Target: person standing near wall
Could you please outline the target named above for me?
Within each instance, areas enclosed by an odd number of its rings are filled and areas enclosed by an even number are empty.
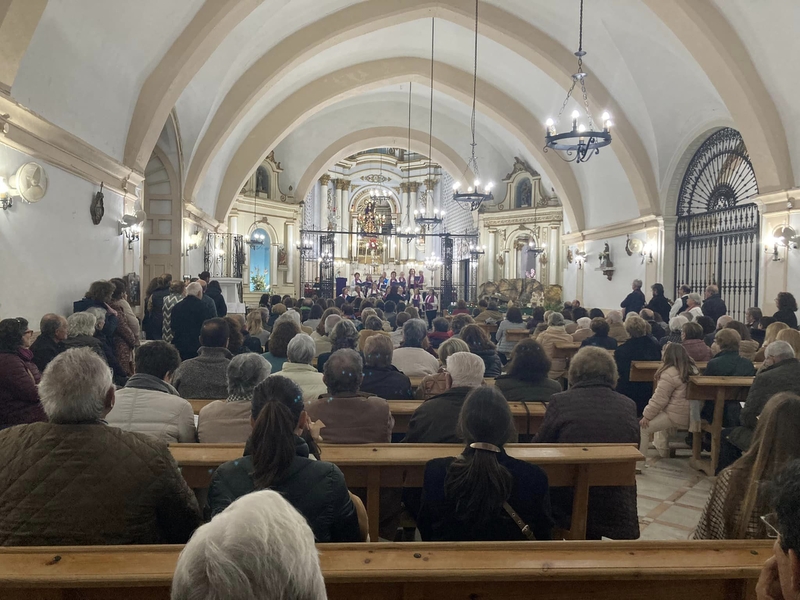
[[[638,313],[645,306],[646,299],[641,289],[642,285],[642,281],[636,278],[632,283],[632,291],[620,304],[623,310],[623,317],[629,313]]]

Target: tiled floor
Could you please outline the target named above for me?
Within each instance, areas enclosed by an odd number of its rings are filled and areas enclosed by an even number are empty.
[[[657,453],[652,447],[649,452],[646,465],[641,474],[637,475],[638,509],[641,536],[643,540],[676,539],[689,539],[698,521],[710,490],[713,479],[689,467],[690,450],[678,450],[676,458],[659,458]]]

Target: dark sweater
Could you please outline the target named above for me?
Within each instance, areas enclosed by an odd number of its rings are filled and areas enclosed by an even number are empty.
[[[415,410],[410,419],[405,441],[411,443],[461,443],[462,441],[456,430],[458,418],[464,401],[467,395],[474,388],[466,387],[453,387],[447,391],[426,401]]]
[[[360,390],[388,400],[411,399],[413,398],[410,379],[392,365],[384,368],[365,366],[363,370],[364,375]]]
[[[559,393],[563,390],[561,386],[557,381],[547,378],[546,373],[544,378],[535,382],[530,382],[508,375],[502,375],[496,378],[495,383],[495,387],[503,393],[507,401],[512,402],[547,402],[553,394]]]

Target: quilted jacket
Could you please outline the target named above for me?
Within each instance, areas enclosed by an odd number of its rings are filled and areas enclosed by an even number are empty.
[[[39,399],[37,385],[40,379],[40,374],[36,366],[32,361],[32,354],[30,350],[21,348],[17,353],[6,352],[0,353],[0,429],[14,425],[48,420]]]
[[[653,419],[662,412],[666,414],[674,424],[681,428],[689,428],[689,404],[687,398],[688,384],[681,380],[678,370],[674,367],[670,367],[661,372],[655,391],[643,411],[643,416],[649,420]]]
[[[34,423],[5,429],[0,432],[0,546],[137,544],[185,543],[202,520],[195,496],[183,479],[165,444],[143,434],[128,432],[97,422],[81,424]]]
[[[555,343],[573,343],[573,339],[571,335],[567,333],[563,326],[550,326],[538,336],[537,340],[542,346],[545,352],[550,359],[552,364],[549,376],[552,379],[557,379],[566,373],[566,358],[554,358]]]

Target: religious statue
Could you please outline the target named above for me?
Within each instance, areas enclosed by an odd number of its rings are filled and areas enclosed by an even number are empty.
[[[288,258],[286,250],[284,245],[280,244],[278,247],[278,267],[286,267],[288,264]]]
[[[262,192],[266,194],[270,193],[269,192],[268,185],[268,174],[266,168],[262,167],[259,167],[256,172],[256,193]]]
[[[610,249],[608,243],[605,243],[603,252],[599,254],[600,264],[600,269],[603,270],[613,266],[610,260]]]

